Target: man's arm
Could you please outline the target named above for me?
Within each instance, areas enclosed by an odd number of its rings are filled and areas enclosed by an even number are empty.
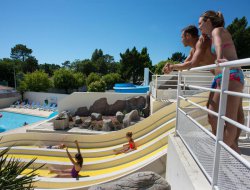
[[[167,72],[164,73],[168,73],[167,74],[173,70],[181,70],[190,69],[190,68],[199,66],[199,64],[204,56],[206,51],[207,46],[206,45],[202,40],[199,40],[196,45],[196,50],[193,55],[191,60],[189,61],[187,61],[181,64],[177,64],[171,65],[169,64]]]

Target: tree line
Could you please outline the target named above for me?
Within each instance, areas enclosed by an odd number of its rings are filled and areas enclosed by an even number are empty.
[[[154,65],[153,65],[146,47],[142,48],[140,52],[136,47],[129,49],[122,53],[120,53],[120,61],[116,62],[112,55],[106,54],[100,49],[95,49],[90,59],[76,60],[72,62],[66,61],[60,64],[48,64],[50,63],[39,64],[37,59],[32,55],[33,50],[22,44],[18,44],[11,48],[10,58],[4,58],[0,59],[0,84],[7,84],[13,87],[17,86],[20,92],[29,91],[46,91],[50,88],[62,89],[67,93],[71,90],[86,86],[89,91],[103,91],[112,89],[114,84],[118,82],[133,82],[134,84],[138,84],[143,80],[144,68],[147,67],[153,72],[157,74],[161,74],[161,70],[167,60],[172,62],[173,64],[183,62],[186,58],[185,54],[178,52],[173,53],[171,57]],[[250,57],[250,29],[246,17],[242,17],[241,19],[236,18],[227,28],[232,35],[236,48],[239,59]]]

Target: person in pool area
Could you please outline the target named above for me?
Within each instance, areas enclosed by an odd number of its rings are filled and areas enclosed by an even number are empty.
[[[79,174],[80,170],[81,171],[83,164],[83,158],[80,151],[79,145],[77,139],[75,142],[77,149],[78,153],[76,155],[75,153],[75,158],[74,160],[68,151],[68,149],[66,146],[66,150],[68,157],[73,165],[72,169],[66,169],[62,170],[56,169],[51,169],[50,171],[51,173],[55,173],[58,174],[54,177],[69,178],[78,178]]]
[[[216,63],[222,63],[226,61],[236,60],[238,59],[235,46],[230,33],[224,28],[225,23],[224,18],[221,12],[217,12],[209,10],[205,12],[200,16],[199,21],[199,27],[200,31],[210,37],[212,41],[211,51],[216,57]],[[242,105],[242,98],[235,96],[228,96],[227,102],[227,106],[226,115],[227,117],[239,122],[239,123],[244,124],[244,115]],[[240,150],[237,144],[238,139],[240,135],[241,130],[229,123],[225,121],[224,138],[224,142],[234,150],[240,154]],[[228,89],[229,91],[242,92],[244,85],[244,76],[241,67],[234,66],[236,67],[230,68],[229,84]],[[218,112],[220,95],[219,93],[211,93],[209,100],[208,108],[213,111]],[[212,84],[212,88],[220,89],[221,85],[222,72],[220,68],[216,68],[213,72],[214,72],[215,76],[214,80]],[[209,114],[208,120],[211,125],[213,134],[217,135],[216,134],[217,122],[217,117]]]
[[[115,154],[127,153],[132,151],[135,150],[136,150],[136,146],[134,141],[132,137],[133,133],[132,135],[132,132],[128,132],[126,133],[126,137],[128,140],[128,144],[123,145],[123,149],[119,150],[114,150]]]
[[[174,70],[182,70],[189,69],[193,67],[196,67],[205,65],[214,64],[215,58],[215,56],[211,53],[210,49],[211,45],[211,41],[202,33],[202,37],[199,37],[199,32],[197,27],[192,25],[191,25],[184,28],[181,35],[182,42],[185,47],[190,46],[191,48],[190,52],[188,56],[183,63],[177,64],[173,64],[166,62],[166,64],[163,68],[162,71],[164,74],[168,74]]]
[[[52,149],[63,149],[67,146],[66,145],[62,143],[63,144],[55,145],[43,146],[39,146],[39,148],[43,148]]]

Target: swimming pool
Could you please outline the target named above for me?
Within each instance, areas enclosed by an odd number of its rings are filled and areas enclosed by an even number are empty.
[[[2,132],[17,128],[23,126],[26,121],[27,124],[31,124],[40,121],[45,120],[48,118],[35,116],[30,115],[20,114],[11,112],[7,112],[1,111],[2,117],[0,119],[0,132]]]

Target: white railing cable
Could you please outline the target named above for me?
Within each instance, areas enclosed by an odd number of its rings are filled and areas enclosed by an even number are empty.
[[[196,71],[205,70],[209,70],[217,68],[229,67],[233,67],[238,66],[236,67],[249,66],[250,64],[250,58],[245,58],[247,59],[242,59],[231,61],[226,62],[222,63],[215,65],[217,64],[213,64],[205,66],[198,67],[192,68],[188,70],[184,70],[181,72]]]
[[[178,109],[180,105],[180,99],[178,97],[180,96],[181,86],[180,87],[181,81],[181,73],[179,70],[178,74],[178,78],[177,89],[177,95],[176,110],[176,126],[175,133],[177,136],[178,124]]]
[[[246,98],[250,98],[250,94],[241,93],[239,92],[235,92],[226,90],[223,92],[229,95],[241,97]]]
[[[219,93],[221,91],[218,89],[213,89],[199,86],[194,85],[190,85],[186,84],[186,88],[187,87],[198,89],[210,91]],[[184,84],[181,84],[181,86],[184,86]]]
[[[191,100],[188,99],[182,96],[179,96],[179,98],[184,100],[201,109],[217,117],[218,117],[218,113],[215,112],[211,110],[196,103],[191,101]]]
[[[239,123],[225,116],[221,116],[222,119],[235,126],[239,128],[248,132],[250,132],[250,128],[246,127],[246,126]]]

